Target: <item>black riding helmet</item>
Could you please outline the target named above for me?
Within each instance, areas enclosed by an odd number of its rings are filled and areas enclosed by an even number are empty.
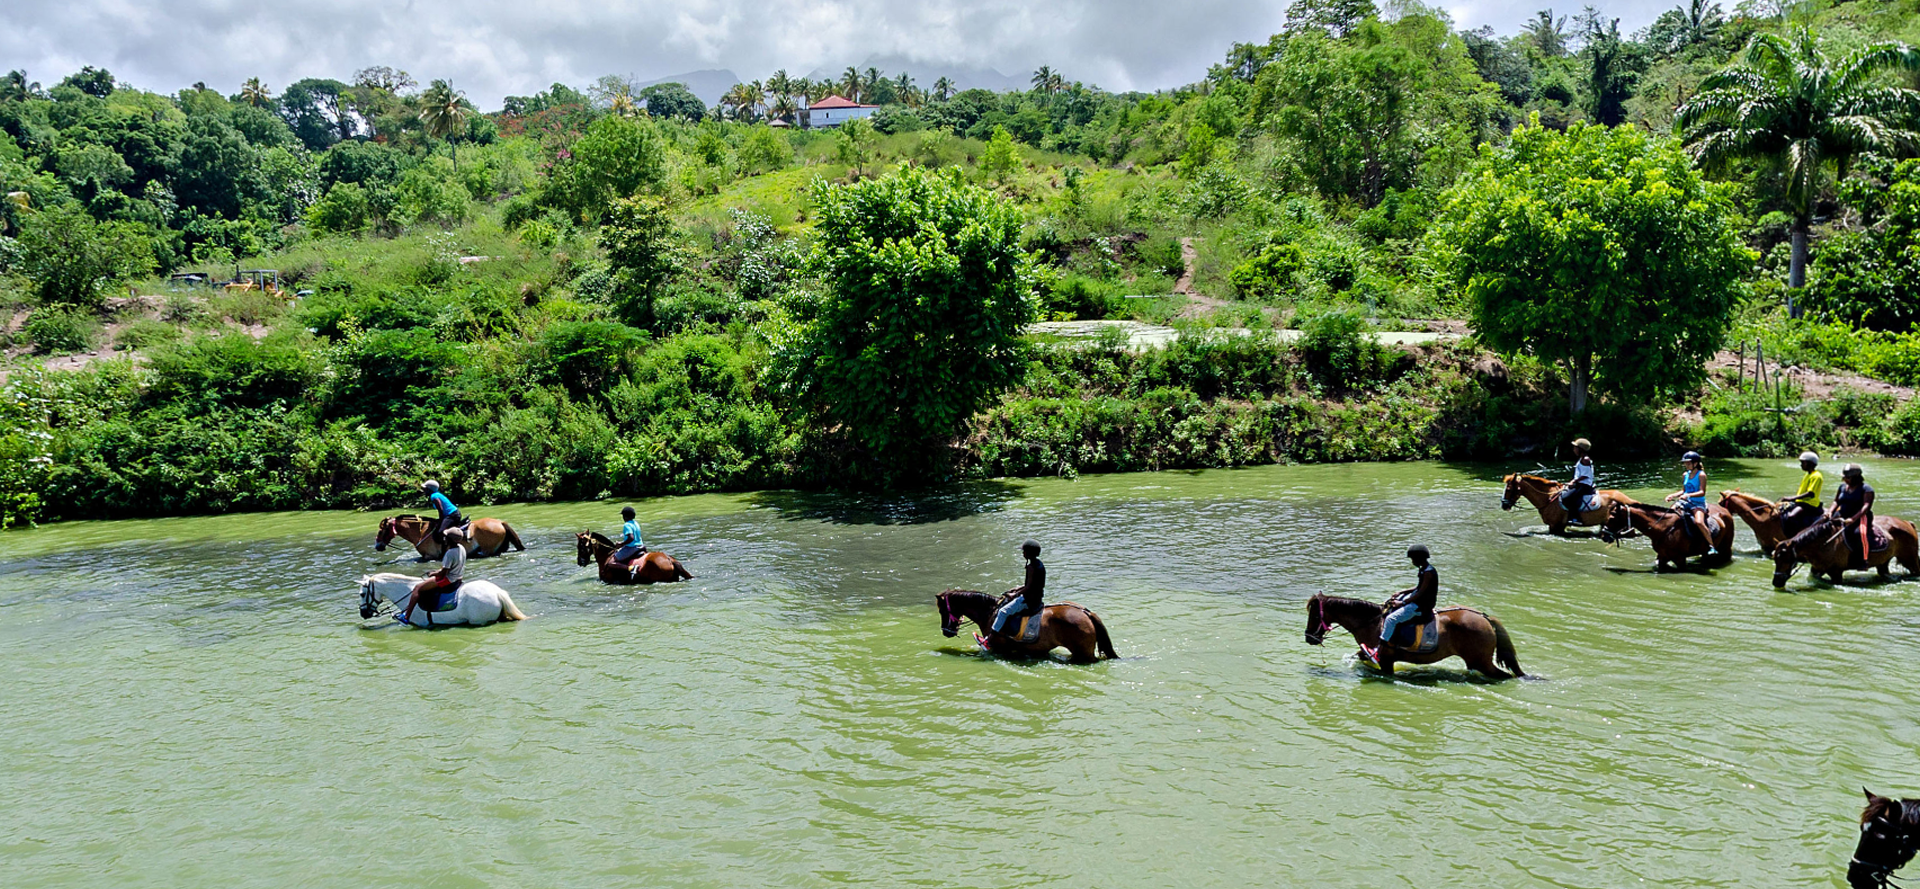
[[[1411,559],[1418,559],[1422,560],[1430,558],[1430,552],[1427,546],[1423,544],[1414,544],[1409,547],[1407,551],[1407,556]]]
[[[630,506],[622,509],[622,516],[624,519],[631,520],[635,518],[637,512]]]
[[[1035,540],[1027,540],[1022,545],[1021,549],[1024,556],[1029,559],[1036,558],[1041,554],[1041,547]]]

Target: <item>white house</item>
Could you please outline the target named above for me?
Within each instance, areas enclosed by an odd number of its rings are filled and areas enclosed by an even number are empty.
[[[838,126],[850,120],[870,118],[880,106],[859,104],[837,95],[832,95],[800,111],[800,118],[803,128],[825,128]]]

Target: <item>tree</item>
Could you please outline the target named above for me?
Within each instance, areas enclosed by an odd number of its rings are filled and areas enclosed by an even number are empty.
[[[1913,130],[1914,111],[1920,107],[1920,91],[1883,83],[1880,75],[1891,71],[1920,72],[1920,53],[1903,43],[1886,42],[1867,45],[1836,61],[1828,56],[1810,29],[1800,26],[1787,35],[1760,34],[1748,45],[1739,62],[1701,82],[1699,93],[1676,112],[1675,124],[1696,159],[1706,167],[1723,169],[1735,160],[1755,159],[1782,167],[1786,181],[1785,197],[1793,217],[1789,286],[1795,292],[1804,286],[1813,209],[1831,166],[1843,175],[1851,159],[1865,152],[1885,152],[1914,143],[1920,135]]]
[[[1623,400],[1677,395],[1695,390],[1703,380],[1703,364],[1721,344],[1756,254],[1742,246],[1727,188],[1706,184],[1680,149],[1653,141],[1638,129],[1577,125],[1564,133],[1540,126],[1537,115],[1501,149],[1483,148],[1477,165],[1450,190],[1427,242],[1444,274],[1468,301],[1473,330],[1492,349],[1526,353],[1566,366],[1571,414],[1583,413],[1596,386]]]
[[[681,83],[663,83],[642,89],[638,95],[643,99],[649,116],[662,119],[677,118],[697,123],[704,118],[706,109],[703,102]]]
[[[447,140],[454,165],[457,170],[457,149],[454,143],[453,136],[463,130],[470,111],[463,93],[455,90],[449,80],[434,80],[422,96],[420,118],[429,138],[438,138]]]
[[[1565,32],[1566,16],[1554,17],[1551,9],[1537,11],[1534,19],[1529,20],[1522,28],[1522,36],[1531,51],[1540,59],[1551,59],[1565,56],[1568,51]]]
[[[777,340],[775,361],[788,392],[820,416],[822,429],[839,429],[877,463],[882,483],[923,482],[938,467],[940,446],[960,432],[967,420],[1015,381],[1025,361],[1021,334],[1035,316],[1030,269],[1020,248],[1021,216],[1012,205],[952,175],[910,170],[891,177],[844,186],[822,186],[816,195],[818,239],[810,261],[827,292],[791,303],[794,325]]]
[[[613,283],[611,295],[615,312],[625,323],[644,328],[653,323],[653,299],[677,268],[673,225],[665,202],[653,195],[616,200],[599,235],[600,243],[609,260]]]
[[[1041,65],[1029,79],[1034,91],[1046,94],[1057,92],[1064,87],[1064,78],[1049,66]]]
[[[1377,15],[1377,9],[1371,0],[1296,0],[1286,10],[1285,30],[1291,34],[1311,29],[1321,31],[1336,39],[1343,38],[1362,22]]]
[[[583,220],[597,220],[606,215],[615,200],[633,196],[658,185],[664,177],[665,149],[653,125],[646,120],[625,118],[609,115],[596,120],[570,150],[570,156],[557,163],[550,174],[547,190],[547,199]]]
[[[1011,134],[1004,126],[995,126],[988,144],[981,157],[980,166],[982,171],[997,180],[1003,181],[1019,167],[1019,161]]]
[[[270,89],[263,83],[259,77],[251,77],[243,84],[240,91],[240,99],[246,104],[256,108],[266,108],[272,104],[272,95]]]
[[[42,300],[51,304],[98,308],[105,288],[121,280],[147,274],[155,268],[149,233],[139,224],[122,221],[99,223],[77,205],[65,204],[28,214],[22,219],[19,239],[22,255],[20,267],[34,283]]]
[[[63,79],[62,85],[75,87],[85,94],[100,98],[105,98],[114,92],[117,85],[114,76],[106,70],[85,65],[80,71]]]
[[[281,113],[294,133],[309,150],[321,151],[340,141],[351,139],[357,134],[357,118],[344,104],[343,99],[351,88],[341,81],[309,78],[298,81],[288,87],[281,96]]]
[[[871,162],[878,137],[868,120],[854,119],[840,125],[836,134],[836,154],[841,163],[854,168],[855,176],[864,176],[864,166]]]
[[[840,85],[843,97],[851,101],[860,102],[863,94],[862,89],[864,83],[858,70],[850,66],[843,72]]]
[[[953,96],[955,85],[949,77],[942,76],[936,80],[933,89],[934,96],[939,100],[944,102]]]

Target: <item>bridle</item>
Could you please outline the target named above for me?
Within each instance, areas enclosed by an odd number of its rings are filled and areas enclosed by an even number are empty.
[[[370,619],[381,613],[382,606],[396,607],[376,595],[373,581],[369,579],[362,582],[361,588],[359,612],[362,619]]]
[[[950,602],[950,592],[942,592],[936,598],[942,621],[941,629],[944,637],[951,638],[957,635],[961,618],[953,612]]]
[[[1518,479],[1507,481],[1500,506],[1503,511],[1511,510],[1516,505],[1520,495],[1519,491],[1520,485]]]
[[[1857,854],[1850,859],[1850,866],[1858,866],[1868,869],[1868,877],[1876,886],[1900,889],[1891,879],[1892,873],[1905,865],[1920,851],[1920,836],[1916,836],[1916,825],[1904,818],[1907,805],[1901,804],[1902,818],[1898,821],[1882,816],[1863,823],[1860,830],[1864,834],[1877,825],[1885,828],[1894,845],[1894,862],[1890,863],[1862,860]]]
[[[1323,600],[1316,598],[1310,601],[1310,624],[1306,632],[1306,640],[1311,644],[1321,644],[1326,634],[1331,628],[1330,624],[1326,621],[1324,611],[1325,607]]]

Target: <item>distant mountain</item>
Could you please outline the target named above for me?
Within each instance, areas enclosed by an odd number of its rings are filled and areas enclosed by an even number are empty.
[[[958,90],[983,89],[998,92],[1026,90],[1030,86],[1026,78],[1007,75],[993,69],[913,60],[902,56],[871,56],[855,67],[864,72],[868,68],[876,68],[891,79],[904,71],[912,76],[917,86],[927,90],[942,76],[950,78]],[[831,79],[837,81],[847,65],[836,67],[821,67],[806,75],[810,80]]]
[[[743,81],[733,71],[722,69],[707,69],[664,77],[637,84],[639,88],[665,83],[680,83],[709,106],[713,106],[735,85]]]

